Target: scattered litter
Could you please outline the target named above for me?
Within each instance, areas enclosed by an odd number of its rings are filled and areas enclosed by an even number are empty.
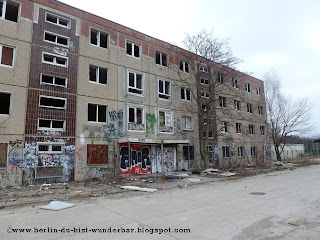
[[[297,226],[298,228],[299,224],[298,223],[292,222],[288,222],[289,225]]]
[[[45,186],[44,190],[48,190],[50,188],[46,187]]]
[[[42,184],[40,187],[39,191],[41,191],[43,187],[48,187],[52,185],[50,184]],[[48,188],[44,188],[44,190],[48,190]]]
[[[284,168],[293,170],[291,169],[297,165],[298,164],[288,163],[281,163],[281,166]]]
[[[11,197],[10,202],[13,202],[17,200],[13,198],[12,198]]]
[[[218,175],[221,176],[227,177],[236,175],[236,173],[229,172],[225,172]]]
[[[50,204],[40,207],[42,209],[46,210],[57,211],[73,207],[76,205],[74,204],[58,201],[51,201]]]
[[[189,174],[185,173],[181,174],[178,174],[177,176],[182,178],[187,177],[189,177]]]
[[[253,192],[249,194],[256,195],[265,195],[267,193],[261,192]]]
[[[215,173],[220,171],[218,169],[208,168],[210,169],[206,169],[202,172],[207,173]]]
[[[154,192],[158,190],[159,189],[147,188],[143,188],[135,186],[121,186],[122,189],[131,190],[139,191],[148,192]]]
[[[200,174],[202,172],[199,170],[194,170],[193,169],[192,174]]]
[[[145,183],[153,183],[155,181],[151,178],[144,180]]]
[[[166,175],[165,178],[168,179],[179,179],[179,176],[175,175]]]
[[[187,178],[184,180],[191,182],[199,182],[202,180],[198,178]]]

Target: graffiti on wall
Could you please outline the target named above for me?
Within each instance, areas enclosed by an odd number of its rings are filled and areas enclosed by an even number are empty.
[[[121,144],[120,145],[120,173],[121,175],[132,174],[144,174],[151,173],[151,150],[150,145],[138,144],[130,144],[130,151],[129,153],[129,148],[127,143],[123,143]]]
[[[175,170],[175,148],[171,147],[164,147],[163,150],[164,171],[165,172],[171,172]],[[161,149],[159,148],[157,148],[157,161],[158,165],[157,168],[159,172],[160,172],[159,170],[162,169],[161,153]]]

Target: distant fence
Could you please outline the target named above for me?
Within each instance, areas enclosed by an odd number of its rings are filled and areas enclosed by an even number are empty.
[[[299,158],[310,157],[315,157],[319,156],[320,158],[320,150],[304,151],[306,150],[284,150],[281,155],[282,160],[289,159]],[[276,160],[276,157],[275,152],[271,152],[270,156],[272,160]]]

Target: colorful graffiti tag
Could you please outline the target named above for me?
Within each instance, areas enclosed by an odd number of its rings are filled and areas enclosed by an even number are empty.
[[[151,152],[150,145],[138,144],[130,144],[130,153],[129,150],[128,143],[124,143],[120,144],[120,173],[121,175],[132,174],[144,174],[151,173],[151,159],[150,154]]]

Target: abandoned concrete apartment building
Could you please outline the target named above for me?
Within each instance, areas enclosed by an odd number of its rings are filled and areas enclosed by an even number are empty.
[[[176,66],[181,73],[188,75],[192,71],[206,72],[206,68],[196,69],[196,64],[189,60],[187,51],[115,23],[53,0],[0,0],[0,177],[0,186],[9,186],[42,182],[67,181],[76,181],[130,174],[144,174],[187,169],[200,158],[199,146],[198,116],[187,111],[186,105],[196,104],[187,88],[177,80],[178,74],[168,66]],[[212,140],[207,147],[212,154],[211,163],[216,164],[222,161],[227,161],[236,153],[237,157],[246,157],[253,159],[262,148],[265,140],[265,107],[263,82],[244,73],[237,79],[233,79],[236,84],[235,88],[246,88],[246,102],[241,103],[243,110],[250,117],[241,119],[227,119],[223,123],[215,119],[209,119],[199,124],[215,125],[210,132]],[[242,132],[246,137],[244,142],[241,138],[237,144],[233,146],[224,141],[217,131],[237,139]],[[211,84],[201,77],[202,85]],[[236,110],[240,110],[240,103],[235,103]],[[236,127],[230,124],[226,122],[234,122]],[[249,134],[244,134],[248,127]]]

